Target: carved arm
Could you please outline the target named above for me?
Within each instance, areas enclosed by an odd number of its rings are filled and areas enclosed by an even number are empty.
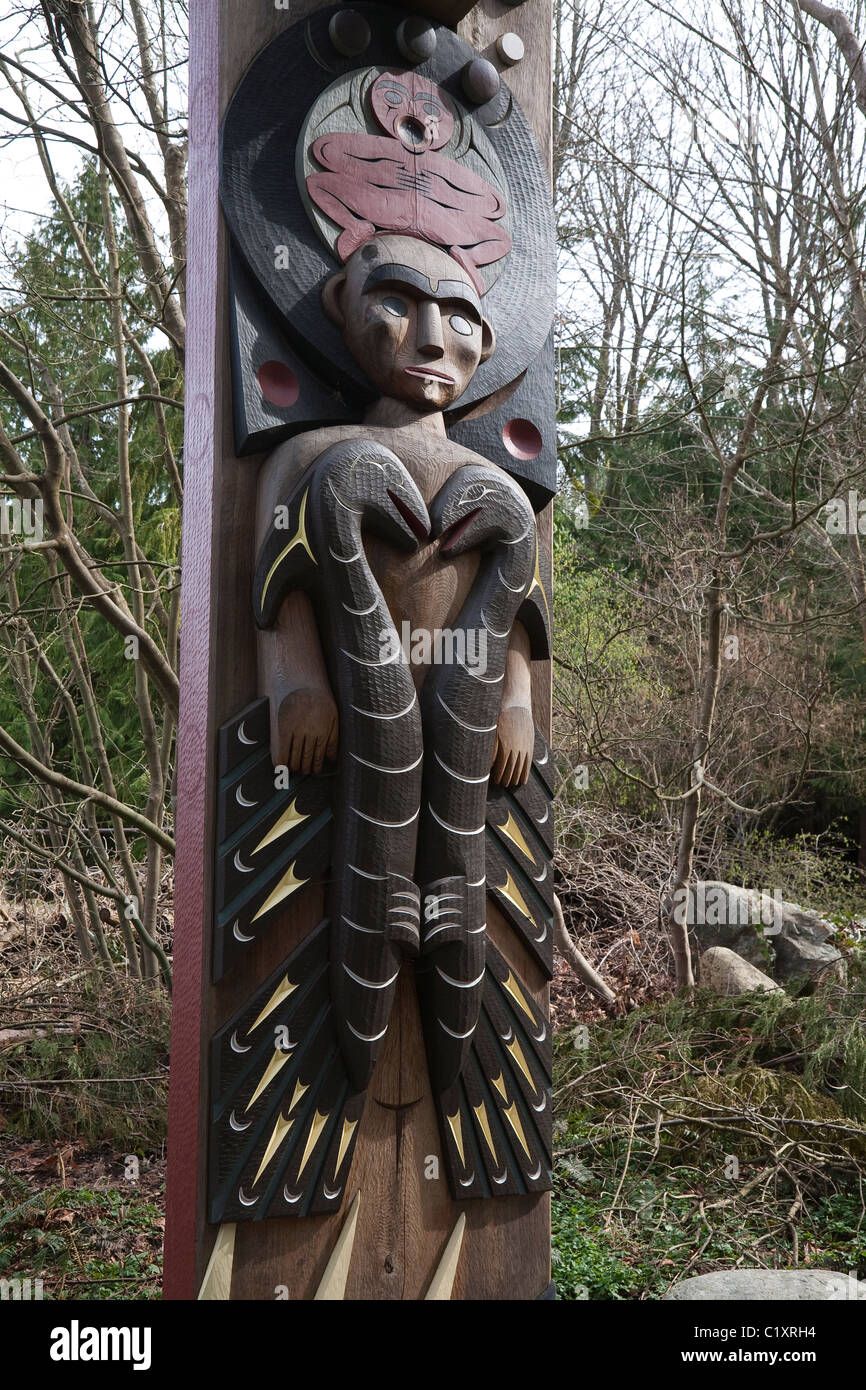
[[[505,787],[518,787],[526,784],[531,766],[535,737],[535,730],[531,701],[531,669],[530,640],[525,628],[519,621],[514,623],[506,662],[501,705],[491,773],[493,781]]]

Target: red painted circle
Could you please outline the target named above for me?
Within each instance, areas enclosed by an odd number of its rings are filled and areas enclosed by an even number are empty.
[[[541,452],[543,445],[542,435],[536,426],[529,420],[517,417],[508,421],[502,431],[503,443],[510,454],[515,458],[527,460],[536,458]]]
[[[262,393],[266,400],[277,407],[286,408],[292,407],[297,401],[300,393],[299,383],[294,373],[287,365],[279,361],[273,360],[265,363],[260,367],[257,376]]]

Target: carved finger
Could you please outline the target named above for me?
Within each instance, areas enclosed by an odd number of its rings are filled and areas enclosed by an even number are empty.
[[[296,739],[293,732],[288,736],[285,754],[285,763],[292,772],[298,772],[298,750],[296,746]]]
[[[303,775],[309,775],[312,769],[316,746],[315,740],[313,736],[307,735],[304,739],[302,755],[301,756],[301,771]]]
[[[327,742],[326,753],[326,757],[332,761],[336,759],[338,751],[339,733],[339,719],[335,716],[330,729]]]
[[[313,757],[312,771],[315,775],[319,775],[322,771],[324,759],[326,751],[326,744],[324,739],[320,739],[315,742]]]
[[[503,744],[500,757],[499,783],[505,787],[507,784],[508,770],[511,754],[507,744]]]
[[[501,783],[505,765],[507,759],[507,755],[498,737],[497,740],[492,767],[492,778],[495,783]]]

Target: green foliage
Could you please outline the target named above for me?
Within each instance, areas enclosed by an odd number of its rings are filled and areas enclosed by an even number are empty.
[[[139,984],[137,997],[131,1000],[134,985],[115,980],[104,983],[95,1013],[88,1013],[86,1001],[79,1004],[80,1034],[57,1031],[0,1051],[0,1084],[5,1088],[7,1128],[23,1139],[72,1140],[85,1146],[108,1144],[127,1151],[151,1152],[164,1142],[170,1005],[162,991]]]
[[[785,839],[766,830],[752,830],[738,840],[725,845],[719,872],[725,880],[764,892],[770,883],[782,887],[788,899],[821,913],[842,929],[866,913],[866,883],[862,872],[851,858],[852,846],[838,829],[832,828],[822,834],[811,834],[804,831]]]
[[[866,963],[854,952],[849,959],[849,988],[831,984],[796,1000],[782,993],[727,999],[702,993],[694,1003],[677,998],[636,1010],[622,1020],[593,1025],[588,1049],[563,1035],[556,1043],[555,1080],[558,1099],[555,1129],[554,1273],[561,1298],[659,1298],[676,1278],[751,1262],[756,1240],[769,1267],[822,1267],[866,1272],[866,1209],[859,1177],[866,1148]]]
[[[42,1279],[45,1300],[158,1299],[161,1295],[161,1214],[159,1206],[130,1186],[125,1189],[48,1188],[15,1205],[0,1220],[0,1278]],[[0,1170],[0,1187],[11,1186],[9,1170]]]
[[[97,288],[65,218],[58,208],[12,255],[13,337],[27,344],[26,354],[4,344],[4,360],[56,417],[67,416],[74,448],[69,504],[71,527],[104,575],[127,591],[129,578],[121,538],[106,518],[120,507],[116,402],[117,390],[109,303]],[[146,801],[148,783],[143,761],[140,717],[135,701],[135,662],[126,659],[123,638],[86,604],[77,613],[84,649],[118,794],[136,805]],[[180,512],[169,484],[152,404],[143,398],[130,406],[129,447],[133,513],[137,543],[152,565],[162,604],[167,606],[179,552]],[[152,346],[151,314],[138,260],[122,215],[115,216],[126,322],[148,355],[161,397],[182,401],[182,377],[172,353]],[[70,681],[68,655],[49,593],[43,555],[22,555],[15,574],[21,605],[51,666]],[[100,275],[108,270],[96,167],[86,160],[71,187],[64,190]],[[82,771],[54,685],[41,677],[33,692],[40,725],[51,731],[55,765],[81,780]],[[0,771],[15,795],[0,791],[0,815],[9,815],[17,804],[33,804],[36,794],[32,778],[8,760],[0,758]],[[0,724],[27,747],[28,729],[14,685],[6,672],[0,676]],[[5,395],[0,398],[0,421],[10,436],[26,434],[32,427],[20,409]],[[131,396],[152,392],[131,347],[126,354]],[[25,439],[17,446],[26,465],[39,475],[45,467],[39,439]],[[176,455],[182,450],[182,410],[166,406],[166,427]],[[47,382],[63,394],[55,406],[47,398]],[[157,595],[146,595],[147,608]]]

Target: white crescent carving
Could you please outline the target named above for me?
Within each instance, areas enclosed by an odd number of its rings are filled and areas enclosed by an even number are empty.
[[[356,1030],[347,1018],[346,1023],[350,1030],[359,1040],[370,1043],[378,1041],[384,1036],[387,1031],[388,1027],[387,1023],[380,1033],[373,1035],[365,1035]]]
[[[244,935],[240,930],[239,925],[239,921],[236,920],[233,926],[233,934],[236,940],[242,943],[248,942],[254,939],[254,935]]]
[[[251,1050],[252,1045],[242,1046],[237,1039],[237,1030],[234,1030],[230,1040],[230,1045],[233,1051],[237,1053],[244,1053],[247,1051]]]
[[[238,1198],[242,1205],[249,1207],[256,1204],[259,1200],[259,1196],[250,1198],[246,1197],[243,1191],[243,1188],[239,1188],[238,1193]]]
[[[291,1194],[290,1193],[286,1184],[283,1193],[284,1199],[288,1202],[292,1204],[296,1203],[301,1200],[303,1193]]]
[[[245,808],[255,807],[258,803],[256,800],[249,800],[244,797],[242,793],[242,784],[239,784],[235,792],[235,797],[237,804]]]
[[[245,733],[245,721],[242,721],[237,730],[237,737],[240,742],[248,746],[255,746],[257,742],[256,740],[248,738]]]
[[[476,1025],[474,1024],[464,1033],[455,1032],[446,1025],[440,1017],[436,1020],[446,1033],[456,1040],[463,1040],[469,1037],[474,1033]]]
[[[244,1123],[237,1121],[234,1110],[231,1113],[229,1121],[231,1128],[237,1132],[242,1132],[252,1124],[252,1121]]]

